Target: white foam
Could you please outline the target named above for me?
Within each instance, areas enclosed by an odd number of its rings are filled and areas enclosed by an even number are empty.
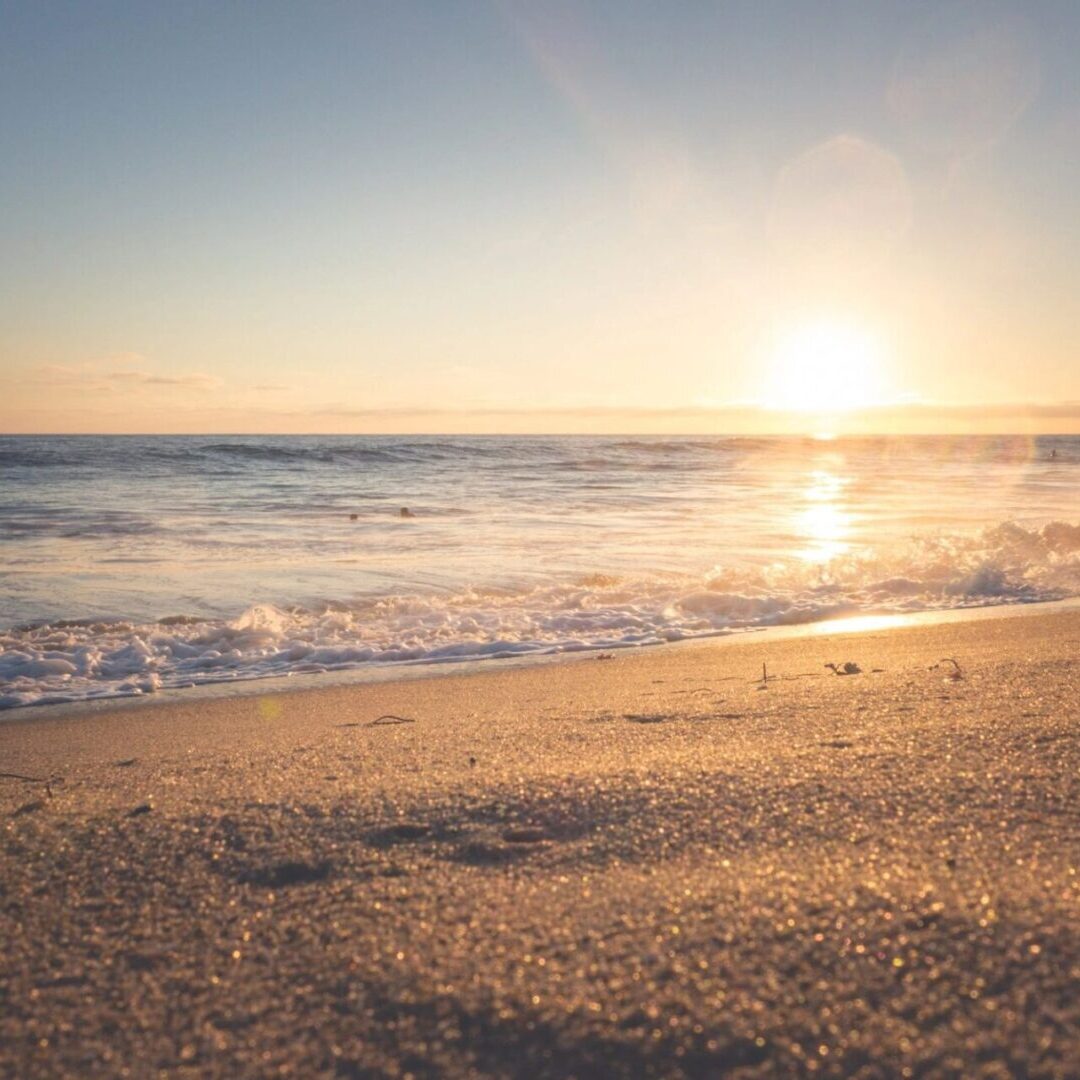
[[[291,610],[261,602],[229,621],[175,619],[141,625],[127,623],[57,624],[15,629],[0,634],[0,708],[65,701],[150,694],[160,689],[223,681],[341,670],[368,664],[457,661],[657,644],[754,627],[797,624],[858,612],[912,611],[1055,599],[1080,594],[1080,526],[1056,521],[1039,530],[1008,523],[974,534],[921,536],[900,549],[861,552],[818,565],[796,560],[753,571],[718,569],[704,580],[680,576],[623,579],[603,574],[525,589],[468,589],[461,592],[375,596],[323,611]]]

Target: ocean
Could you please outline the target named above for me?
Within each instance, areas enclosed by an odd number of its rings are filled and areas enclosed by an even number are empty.
[[[163,688],[391,664],[429,663],[636,646],[851,615],[1035,602],[1080,595],[1080,436],[912,437],[895,438],[310,436],[68,437],[0,437],[0,708],[147,693]]]

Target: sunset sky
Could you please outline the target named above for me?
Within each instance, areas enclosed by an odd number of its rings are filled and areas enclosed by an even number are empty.
[[[825,423],[840,430],[1080,430],[1080,5],[1074,1],[944,3],[906,0],[555,3],[519,0],[359,3],[60,3],[0,2],[0,431],[799,431]]]

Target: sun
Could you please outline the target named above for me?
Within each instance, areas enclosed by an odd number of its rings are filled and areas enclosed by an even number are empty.
[[[830,414],[851,411],[882,403],[885,387],[885,356],[881,340],[862,327],[837,321],[822,320],[801,325],[778,338],[773,349],[765,396],[770,407],[784,410]]]

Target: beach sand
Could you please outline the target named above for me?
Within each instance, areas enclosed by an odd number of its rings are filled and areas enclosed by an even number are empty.
[[[53,781],[0,778],[0,1074],[7,1076],[718,1076],[1078,1076],[1080,1051],[1080,610],[781,639],[767,634],[552,664],[403,681],[43,716],[28,712],[0,725],[0,771]],[[840,678],[822,665],[851,661],[863,671]]]

